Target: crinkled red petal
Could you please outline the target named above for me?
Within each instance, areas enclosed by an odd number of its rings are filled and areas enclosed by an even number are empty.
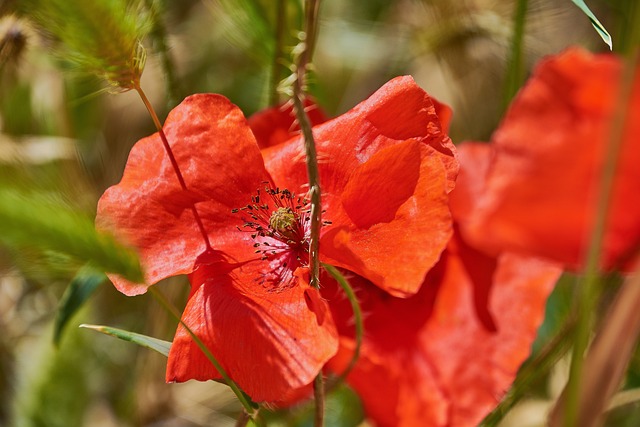
[[[119,290],[128,295],[143,293],[149,285],[169,276],[190,273],[195,267],[195,260],[206,248],[204,239],[198,227],[191,208],[195,206],[214,249],[224,251],[230,259],[244,260],[251,252],[253,242],[247,233],[239,233],[236,227],[243,224],[230,210],[250,204],[251,196],[268,178],[258,147],[241,111],[221,95],[201,94],[188,97],[170,113],[163,127],[189,191],[182,190],[158,134],[142,139],[132,148],[121,183],[109,188],[100,199],[96,221],[98,228],[111,230],[125,241],[138,249],[146,276],[145,284],[133,284],[118,277],[112,278]]]
[[[533,76],[512,104],[504,120],[492,138],[490,163],[484,191],[474,200],[475,215],[464,228],[469,239],[494,251],[511,250],[557,260],[575,268],[581,268],[589,243],[606,154],[609,149],[617,107],[621,61],[613,55],[594,55],[579,49],[571,49],[559,55],[547,58],[537,68]],[[640,244],[640,194],[638,187],[640,172],[636,162],[640,157],[640,76],[636,76],[626,114],[623,142],[615,175],[613,192],[609,205],[609,215],[604,238],[601,265],[605,268],[620,267],[638,251]]]
[[[430,156],[426,147],[420,141],[410,140],[399,144],[382,149],[353,172],[339,202],[335,200],[331,210],[328,203],[326,218],[333,221],[332,226],[326,230],[321,239],[321,253],[325,262],[346,268],[370,280],[391,294],[398,296],[406,296],[416,293],[427,271],[435,264],[452,233],[451,220],[446,192],[446,173],[439,160]]]
[[[259,273],[253,262],[234,269],[228,274],[209,277],[200,285],[192,280],[204,278],[201,274],[195,274],[191,277],[194,290],[183,313],[182,320],[204,343],[233,380],[257,402],[277,402],[287,397],[291,391],[311,383],[323,366],[337,351],[338,340],[336,330],[326,302],[320,298],[318,291],[309,287],[302,270],[298,270],[295,283],[283,288],[276,288],[260,285],[257,280]],[[221,377],[191,338],[184,327],[179,326],[170,351],[167,369],[166,381],[207,380]]]
[[[400,77],[390,81],[367,100],[341,116],[314,128],[323,198],[324,219],[333,222],[322,229],[321,253],[325,261],[341,266],[368,278],[377,285],[396,295],[409,295],[416,292],[429,269],[435,264],[451,233],[451,221],[448,211],[448,193],[453,188],[457,170],[455,150],[449,138],[443,133],[431,98],[409,77]],[[266,166],[276,183],[297,192],[306,192],[307,174],[302,140],[294,139],[264,153]]]

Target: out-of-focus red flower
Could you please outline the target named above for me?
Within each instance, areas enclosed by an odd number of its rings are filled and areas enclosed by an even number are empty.
[[[99,201],[97,225],[115,232],[138,249],[146,272],[146,284],[134,284],[117,277],[111,278],[118,289],[129,296],[145,292],[148,286],[171,275],[188,274],[193,289],[182,318],[209,348],[232,378],[257,401],[281,401],[288,391],[309,384],[338,347],[336,331],[325,301],[308,284],[308,207],[304,197],[308,187],[303,143],[299,138],[264,149],[262,154],[242,113],[224,97],[216,95],[192,95],[169,114],[164,128],[189,190],[181,190],[157,133],[138,142],[132,149],[121,183],[108,189]],[[323,196],[323,219],[329,222],[321,230],[321,259],[361,275],[385,291],[400,296],[415,294],[449,240],[453,229],[447,200],[458,170],[453,145],[441,129],[431,98],[408,76],[391,80],[371,97],[343,115],[314,128]],[[210,379],[220,377],[182,327],[178,328],[169,357],[166,380]],[[207,248],[191,209],[195,205],[213,248]]]
[[[612,134],[612,126],[616,110],[622,62],[614,55],[594,55],[579,49],[571,49],[563,53],[543,60],[531,78],[513,102],[498,130],[494,133],[490,145],[471,143],[462,144],[460,149],[463,168],[476,170],[473,174],[475,197],[466,208],[475,213],[460,225],[465,238],[496,253],[505,250],[541,256],[562,262],[574,268],[579,268],[588,246],[594,221],[594,211],[606,153]],[[624,265],[640,248],[640,169],[637,164],[640,154],[640,77],[636,77],[626,118],[622,145],[604,238],[601,265],[608,269]]]

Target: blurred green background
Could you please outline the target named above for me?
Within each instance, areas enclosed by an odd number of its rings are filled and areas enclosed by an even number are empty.
[[[81,323],[106,324],[171,341],[175,327],[174,322],[150,296],[124,297],[106,281],[70,321],[57,347],[53,343],[53,325],[60,298],[81,265],[35,239],[31,242],[9,238],[12,227],[29,228],[29,221],[0,224],[0,302],[0,426],[47,426],[233,426],[239,407],[225,387],[212,383],[164,384],[165,357],[152,351],[77,327]],[[487,140],[499,122],[506,101],[505,76],[509,69],[516,1],[496,0],[360,0],[356,1],[324,0],[321,4],[319,34],[310,91],[330,117],[346,111],[394,76],[410,73],[425,90],[454,109],[451,137],[457,144],[465,140]],[[77,72],[65,59],[51,54],[55,43],[30,21],[37,10],[19,1],[0,1],[0,188],[45,194],[55,203],[77,213],[80,222],[92,220],[100,193],[119,180],[130,148],[138,139],[156,131],[136,93],[107,94],[100,81]],[[288,0],[284,31],[284,60],[274,62],[276,2],[265,0],[212,0],[160,1],[148,0],[144,2],[155,14],[150,35],[143,41],[148,57],[141,83],[162,119],[187,94],[210,91],[226,95],[249,116],[279,99],[274,84],[287,76],[291,49],[296,43],[302,17],[301,1]],[[529,0],[524,30],[523,63],[525,74],[539,58],[577,44],[596,52],[608,50],[583,13],[569,0]],[[536,380],[531,397],[511,415],[513,426],[538,425],[541,412],[553,397],[566,369],[562,362]],[[612,35],[615,49],[624,49],[625,33],[632,23],[626,21],[629,0],[592,0],[588,4]],[[560,329],[567,312],[573,280],[563,280],[549,302],[548,313],[536,350]],[[342,389],[330,404],[328,425],[356,425],[363,420],[356,396]],[[158,285],[181,308],[189,291],[186,280],[173,279]],[[627,405],[613,412],[609,425],[637,425],[640,421],[636,405]],[[273,415],[274,425],[311,425],[305,409],[286,416]],[[629,382],[640,386],[640,359],[635,358]],[[23,232],[41,233],[36,226]]]

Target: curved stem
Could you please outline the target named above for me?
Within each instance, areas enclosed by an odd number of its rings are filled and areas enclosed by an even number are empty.
[[[149,288],[151,295],[184,327],[190,336],[221,376],[225,382],[231,389],[237,397],[249,417],[254,420],[257,418],[258,410],[248,399],[247,397],[238,386],[228,375],[208,348],[196,334],[191,329],[187,324],[182,321],[180,313],[164,296],[155,286]]]
[[[180,185],[183,191],[188,191],[186,184],[181,172],[178,164],[157,115],[145,93],[139,84],[136,84],[134,88],[137,91],[149,113],[159,134],[165,150],[168,156]],[[194,204],[191,204],[191,209],[200,232],[204,240],[207,250],[212,249],[209,239],[200,216]]]
[[[337,281],[345,293],[351,305],[353,311],[355,323],[355,349],[351,360],[343,372],[326,388],[328,392],[344,381],[355,365],[359,357],[364,333],[364,328],[362,312],[354,291],[345,277],[340,272],[337,268],[327,264],[322,264],[323,268]]]

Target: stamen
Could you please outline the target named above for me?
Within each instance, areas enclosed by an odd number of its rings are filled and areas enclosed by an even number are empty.
[[[285,289],[293,284],[293,273],[298,266],[306,266],[309,258],[309,239],[310,213],[309,202],[306,198],[298,196],[287,189],[274,188],[270,186],[268,182],[264,182],[264,187],[257,190],[256,195],[251,197],[251,203],[245,206],[231,210],[233,214],[242,213],[250,218],[240,218],[245,223],[238,230],[251,233],[251,238],[255,240],[253,246],[261,261],[269,261],[269,265],[258,280],[264,286],[269,285],[276,291]],[[330,225],[331,221],[324,221],[322,225]]]

